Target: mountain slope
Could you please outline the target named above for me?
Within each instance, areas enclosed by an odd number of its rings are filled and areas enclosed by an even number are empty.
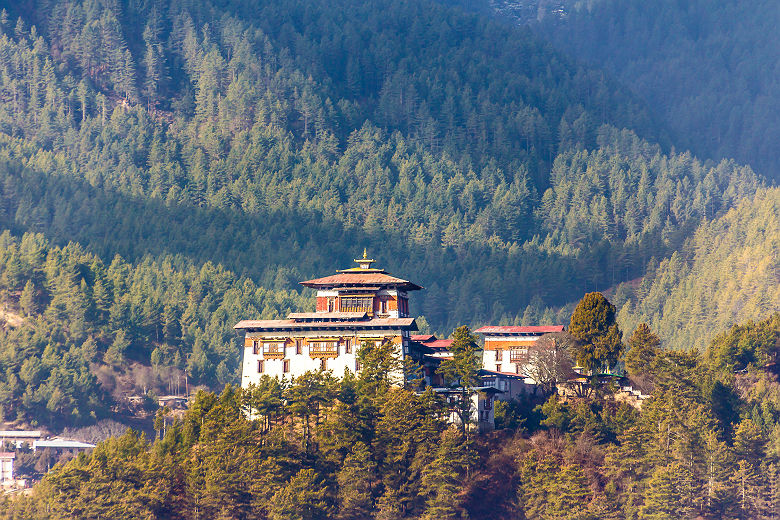
[[[640,321],[645,321],[673,348],[701,347],[715,335],[736,323],[766,318],[780,310],[780,188],[761,190],[719,219],[703,224],[687,242],[680,252],[650,268],[639,286],[633,289],[628,286],[618,287],[616,300],[619,308],[619,318],[625,330],[632,330]]]
[[[411,308],[444,335],[460,324],[531,320],[528,308],[565,305],[585,292],[642,276],[650,259],[671,256],[702,221],[719,218],[762,185],[752,170],[729,161],[704,163],[687,154],[665,153],[646,136],[663,135],[637,101],[599,73],[576,64],[528,32],[434,3],[385,0],[374,2],[92,2],[53,0],[15,8],[22,18],[0,17],[0,226],[18,238],[6,240],[8,282],[0,288],[0,297],[12,312],[61,319],[66,333],[53,336],[52,348],[63,354],[93,341],[73,373],[112,375],[80,393],[93,395],[134,374],[132,362],[163,371],[187,369],[194,382],[217,386],[238,380],[238,350],[230,328],[239,317],[273,318],[305,306],[311,297],[296,281],[343,268],[366,246],[385,268],[426,286]],[[75,247],[86,260],[75,261],[59,296],[90,307],[96,273],[117,261],[130,272],[151,262],[168,277],[150,292],[119,284],[114,291],[115,318],[81,312],[82,305],[53,306],[57,275],[19,267],[14,241],[41,232],[50,250]],[[8,370],[2,381],[20,419],[68,421],[67,407],[47,404],[58,384],[56,377],[36,399],[23,397],[52,375],[45,371],[21,385],[12,376],[22,361],[14,339],[5,347]],[[184,332],[174,338],[159,336],[159,303],[170,300],[166,327]],[[35,320],[28,320],[12,334],[40,333]],[[217,270],[219,283],[198,278],[199,269]],[[27,355],[42,359],[46,345],[37,342]],[[178,276],[189,289],[166,293]],[[239,285],[240,296],[229,292],[225,283]],[[24,311],[32,295],[34,311]]]
[[[776,144],[780,138],[780,125],[777,120],[780,100],[780,40],[776,29],[780,21],[780,13],[775,2],[767,1],[752,2],[697,0],[686,2],[671,0],[648,2],[636,0],[600,0],[572,10],[563,18],[548,18],[537,28],[560,48],[584,61],[604,68],[646,100],[651,111],[669,130],[677,147],[692,149],[698,156],[718,159],[728,157],[750,165],[774,181],[780,180],[780,163],[776,151]]]

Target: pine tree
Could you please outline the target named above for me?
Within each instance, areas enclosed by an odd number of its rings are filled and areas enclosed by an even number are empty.
[[[452,355],[452,359],[445,359],[440,365],[438,372],[443,375],[448,384],[457,390],[458,394],[454,411],[458,415],[463,433],[467,433],[472,417],[472,397],[474,393],[474,389],[479,383],[479,371],[481,367],[481,359],[479,355],[480,350],[477,344],[477,338],[467,326],[460,326],[452,334],[453,342],[450,348]]]
[[[746,461],[755,467],[764,459],[766,443],[763,433],[760,428],[751,418],[746,418],[737,425],[734,436],[734,450],[737,457]]]
[[[690,485],[691,474],[689,468],[676,462],[666,466],[658,466],[648,481],[644,496],[644,503],[641,509],[641,517],[653,520],[667,520],[671,518],[684,518],[691,509],[691,505],[686,502],[686,490]]]
[[[580,344],[573,350],[578,363],[591,373],[605,369],[610,369],[618,360],[623,349],[621,338],[622,335],[615,321],[616,308],[600,293],[596,292],[586,294],[578,304],[572,314],[568,332],[579,340]]]
[[[473,450],[468,447],[461,434],[451,427],[443,433],[434,459],[424,469],[421,476],[422,491],[427,498],[423,519],[428,520],[442,519],[447,520],[455,520],[464,518],[468,516],[464,508],[463,498],[459,493],[469,469],[474,462]]]
[[[36,299],[36,292],[35,287],[31,280],[28,280],[20,296],[19,304],[25,316],[30,316],[35,315],[38,311],[38,307]]]
[[[345,459],[336,475],[336,481],[338,485],[338,491],[337,495],[338,507],[337,519],[346,520],[358,520],[371,517],[374,508],[373,489],[376,478],[377,467],[371,458],[371,453],[363,442],[356,442]]]
[[[761,476],[758,472],[758,468],[749,462],[743,460],[739,460],[736,468],[730,479],[736,493],[738,517],[746,519],[750,518],[754,518],[757,512],[756,507],[760,497],[762,482]]]
[[[330,518],[331,508],[328,497],[328,491],[326,485],[313,469],[302,469],[282,488],[273,496],[269,510],[269,520],[314,520]]]
[[[652,332],[646,323],[640,323],[628,341],[629,348],[625,355],[624,359],[626,370],[630,375],[635,376],[646,374],[650,371],[652,364],[656,357],[660,346],[660,338]]]

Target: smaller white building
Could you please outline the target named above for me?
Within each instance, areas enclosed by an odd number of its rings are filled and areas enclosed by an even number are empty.
[[[484,336],[483,368],[489,371],[523,376],[526,384],[537,384],[532,378],[528,377],[528,349],[535,344],[544,334],[553,333],[559,333],[565,330],[563,325],[557,326],[485,326],[474,331]]]
[[[472,389],[469,414],[471,423],[480,431],[492,431],[495,427],[494,408],[495,396],[501,392],[492,386],[480,386]],[[462,388],[454,387],[441,387],[439,388],[432,388],[434,392],[442,396],[449,404],[454,405],[461,396]],[[460,425],[462,420],[456,410],[452,409],[449,414],[448,421],[453,424]]]
[[[35,441],[40,440],[43,436],[43,432],[39,430],[0,430],[0,443],[1,441],[0,449],[2,449],[2,445],[6,443],[12,443],[16,448],[20,448],[25,443],[32,445]]]
[[[96,445],[71,439],[65,439],[56,437],[51,439],[35,441],[32,447],[34,452],[38,450],[48,449],[54,451],[83,451],[95,448]]]
[[[0,484],[6,486],[14,483],[14,468],[15,452],[0,452]]]

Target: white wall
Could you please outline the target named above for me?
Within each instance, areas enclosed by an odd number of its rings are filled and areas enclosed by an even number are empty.
[[[264,359],[262,353],[262,342],[256,355],[252,346],[245,346],[244,350],[241,387],[245,388],[252,384],[257,384],[263,375],[290,379],[302,375],[307,372],[320,370],[321,366],[320,358],[312,358],[309,354],[309,344],[302,345],[300,354],[296,354],[295,345],[286,345],[283,359]],[[357,352],[362,345],[363,340],[369,339],[381,343],[385,337],[397,337],[402,336],[402,330],[387,330],[383,331],[362,331],[352,337],[343,331],[335,332],[321,331],[303,331],[290,336],[297,338],[307,338],[342,337],[351,339],[351,353],[346,353],[344,344],[339,344],[339,355],[335,358],[326,358],[326,369],[331,370],[334,376],[339,378],[343,377],[347,370],[356,373]],[[281,337],[279,332],[264,333],[247,333],[246,338]],[[290,360],[290,370],[286,374],[283,370],[283,360]],[[263,373],[258,372],[258,360],[264,360],[264,369]],[[399,354],[403,356],[402,346],[398,345]]]

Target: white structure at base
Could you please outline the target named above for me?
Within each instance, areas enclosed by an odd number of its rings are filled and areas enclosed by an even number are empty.
[[[14,468],[15,452],[0,452],[0,484],[4,485],[14,482]]]

